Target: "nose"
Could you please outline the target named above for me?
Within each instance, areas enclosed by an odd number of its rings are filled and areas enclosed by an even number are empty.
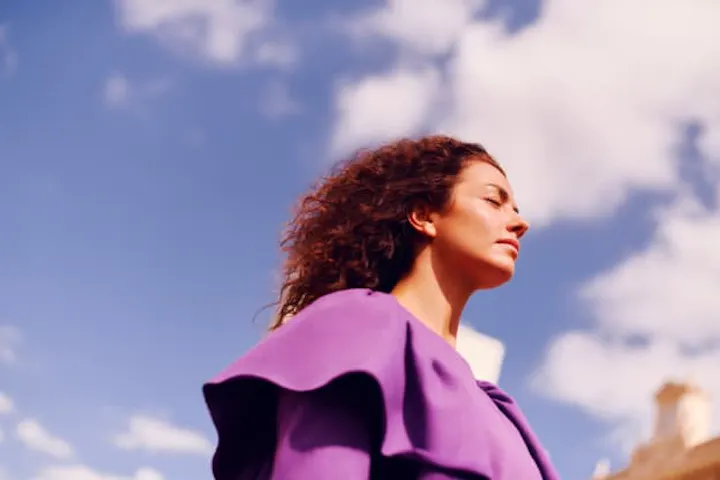
[[[517,239],[520,239],[528,230],[530,226],[528,222],[518,213],[513,212],[514,216],[508,224],[507,228],[510,232],[514,233]]]

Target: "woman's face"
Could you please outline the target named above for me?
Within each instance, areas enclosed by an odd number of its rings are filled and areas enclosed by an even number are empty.
[[[496,167],[482,160],[472,161],[465,167],[454,186],[449,204],[444,211],[431,214],[431,245],[434,261],[440,261],[450,274],[458,276],[458,280],[466,282],[473,290],[493,288],[502,285],[512,277],[519,252],[519,241],[530,225],[519,215],[511,187],[506,177]]]

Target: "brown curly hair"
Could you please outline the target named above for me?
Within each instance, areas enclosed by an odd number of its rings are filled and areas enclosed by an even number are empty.
[[[448,204],[452,187],[468,160],[486,161],[505,173],[482,145],[463,142],[450,137],[437,135],[415,139],[403,139],[372,150],[362,151],[348,161],[339,164],[300,200],[298,208],[281,241],[281,247],[287,256],[284,266],[277,316],[270,326],[270,330],[276,329],[288,318],[326,294],[350,288],[366,288],[389,293],[401,278],[410,271],[421,236],[408,222],[408,213],[421,204],[440,211]]]

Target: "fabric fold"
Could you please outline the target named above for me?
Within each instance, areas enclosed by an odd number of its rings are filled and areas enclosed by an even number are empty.
[[[548,480],[558,479],[544,453],[519,410],[510,397],[492,384],[475,381],[468,365],[453,348],[402,308],[392,296],[363,289],[339,291],[319,299],[232,364],[203,387],[204,396],[218,434],[218,446],[213,459],[213,470],[217,478],[256,478],[271,460],[276,424],[278,393],[283,390],[309,392],[338,381],[362,383],[368,391],[367,407],[381,419],[380,452],[385,458],[400,457],[479,478],[510,480],[524,479],[523,473],[533,468]],[[534,465],[523,465],[514,447],[519,441],[527,451],[521,452]]]

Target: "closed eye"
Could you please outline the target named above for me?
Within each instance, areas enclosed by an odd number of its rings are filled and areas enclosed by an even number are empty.
[[[484,199],[498,208],[502,207],[506,204],[510,203],[511,197],[506,189],[494,183],[490,183],[485,185],[490,188],[499,195],[499,200],[493,197],[487,197]],[[519,214],[519,211],[516,205],[513,204],[512,207],[513,211],[517,214]]]

